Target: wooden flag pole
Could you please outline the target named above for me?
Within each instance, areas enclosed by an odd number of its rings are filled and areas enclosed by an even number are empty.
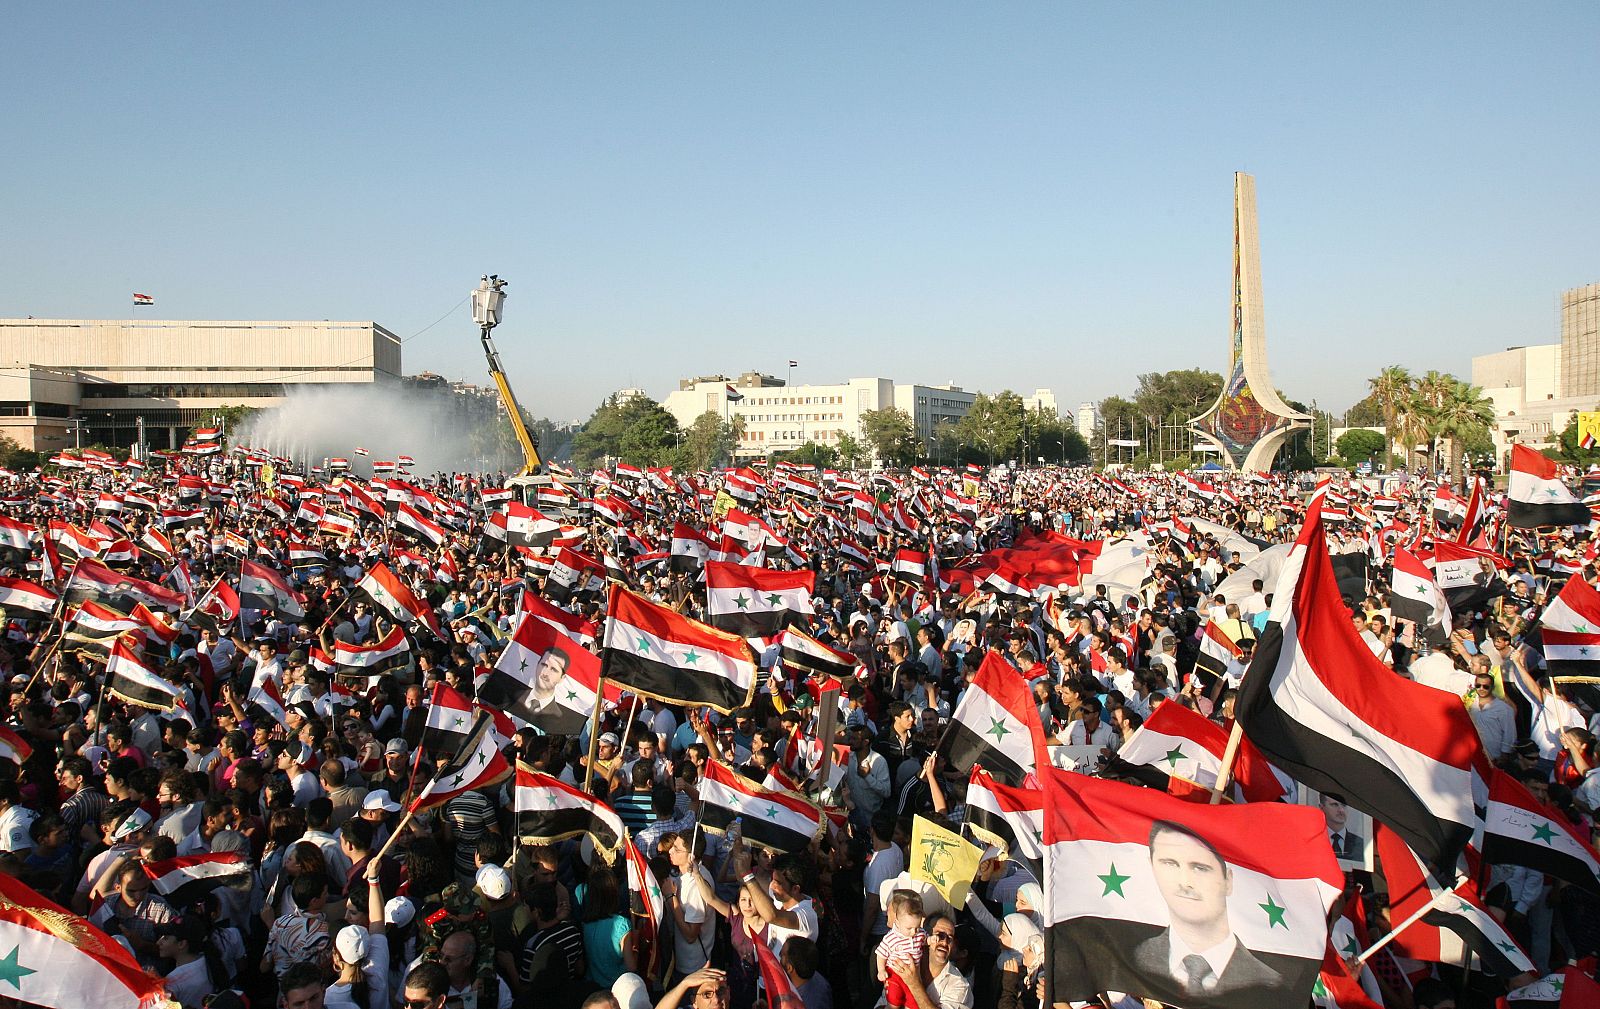
[[[1232,770],[1243,736],[1242,725],[1236,716],[1226,745],[1218,775],[1209,801],[1211,805],[1219,804],[1222,800],[1230,779]]]
[[[373,858],[374,863],[380,862],[385,855],[398,839],[404,829],[414,817],[416,811],[414,803],[408,807],[406,812],[384,844]]]
[[[605,679],[603,674],[597,679],[596,690],[596,698],[589,727],[590,733],[583,790],[592,795],[594,794],[591,789],[600,731],[600,719],[604,696],[604,687]]]

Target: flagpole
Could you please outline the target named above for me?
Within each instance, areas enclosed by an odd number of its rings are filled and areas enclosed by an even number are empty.
[[[1211,805],[1219,804],[1224,796],[1243,735],[1242,725],[1236,716],[1225,749],[1215,785],[1209,801]]]
[[[593,795],[591,787],[598,746],[601,712],[604,699],[604,688],[605,678],[603,672],[596,682],[596,696],[589,728],[590,734],[583,791]]]
[[[1438,892],[1424,905],[1375,943],[1356,957],[1355,962],[1357,967],[1363,964],[1373,955],[1393,940],[1403,931],[1420,920],[1437,906],[1439,902],[1446,894],[1450,894],[1465,881],[1465,877],[1458,877],[1457,881],[1449,888]]]

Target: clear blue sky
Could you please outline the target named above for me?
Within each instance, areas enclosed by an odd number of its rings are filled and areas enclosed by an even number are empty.
[[[631,3],[464,4],[15,5],[1,43],[0,316],[127,317],[133,290],[156,296],[155,318],[372,318],[405,337],[450,314],[406,345],[405,368],[485,380],[463,296],[483,271],[511,278],[501,346],[519,394],[537,415],[583,417],[612,389],[637,385],[660,397],[683,375],[758,368],[818,382],[869,374],[988,390],[1053,388],[1064,405],[1132,390],[1139,371],[1222,366],[1228,331],[1232,172],[1257,175],[1271,371],[1289,396],[1343,410],[1382,363],[1468,373],[1472,353],[1557,339],[1559,290],[1600,279],[1599,4],[1221,4]]]

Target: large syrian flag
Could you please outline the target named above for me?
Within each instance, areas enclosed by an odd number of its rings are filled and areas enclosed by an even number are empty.
[[[147,666],[125,639],[118,639],[112,645],[106,666],[105,687],[111,694],[130,704],[159,711],[172,711],[181,704],[181,695],[176,687]]]
[[[1277,1009],[1308,1004],[1328,940],[1327,913],[1345,883],[1326,840],[1324,819],[1317,809],[1281,803],[1199,805],[1152,790],[1044,767],[1045,919],[1053,951],[1051,975],[1055,1000],[1096,1000],[1099,992],[1117,991],[1195,1009]]]
[[[824,815],[818,807],[793,792],[769,789],[739,775],[717,760],[706,762],[699,788],[701,803],[701,827],[716,833],[726,833],[735,818],[740,818],[743,837],[752,844],[774,852],[791,853],[804,850],[823,827]]]
[[[1355,631],[1336,587],[1323,533],[1320,491],[1311,501],[1302,530],[1284,564],[1275,592],[1271,616],[1240,689],[1236,712],[1245,734],[1272,763],[1317,791],[1342,793],[1351,805],[1392,826],[1433,865],[1452,865],[1474,830],[1476,806],[1486,801],[1490,764],[1461,698],[1396,675],[1375,656]]]
[[[141,629],[141,622],[91,600],[69,610],[64,625],[64,639],[86,646],[88,650],[104,655],[108,653],[113,642],[124,633]]]
[[[674,525],[670,547],[671,559],[669,563],[670,570],[675,572],[692,573],[700,570],[717,547],[717,543],[706,535],[681,521]]]
[[[297,622],[304,619],[305,613],[300,595],[279,572],[245,558],[241,561],[239,585],[239,598],[244,607],[270,612],[289,622]]]
[[[428,710],[420,743],[422,749],[431,753],[449,753],[458,751],[472,730],[473,720],[472,700],[442,682],[434,685],[429,701]]]
[[[439,548],[447,538],[447,534],[443,527],[425,517],[416,509],[404,502],[400,502],[394,516],[394,529],[431,548]]]
[[[516,816],[516,836],[519,842],[544,844],[587,835],[608,864],[613,860],[628,832],[617,814],[593,796],[555,778],[519,764],[516,769],[514,804]]]
[[[95,560],[86,558],[79,561],[74,568],[63,593],[68,604],[76,604],[89,600],[94,600],[123,612],[129,612],[141,601],[151,609],[175,613],[183,608],[185,601],[182,594],[154,583],[117,572]]]
[[[353,677],[369,677],[406,666],[411,660],[409,641],[403,629],[396,624],[381,640],[370,645],[358,645],[336,642],[332,657],[335,674]]]
[[[858,675],[861,669],[860,659],[852,653],[832,648],[795,627],[788,627],[778,636],[779,658],[784,670],[794,672],[803,677],[807,676],[832,677],[843,682]]]
[[[1580,577],[1569,579],[1556,597],[1541,614],[1538,621],[1543,653],[1549,670],[1555,676],[1584,676],[1600,674],[1600,592]]]
[[[1392,941],[1397,954],[1418,960],[1460,965],[1469,951],[1479,958],[1477,968],[1499,977],[1511,977],[1533,969],[1531,961],[1484,905],[1474,880],[1467,875],[1455,877],[1453,890],[1442,887],[1396,832],[1378,824],[1374,825],[1378,861],[1388,887],[1391,920],[1404,921],[1431,902],[1433,907],[1420,920],[1402,931]]]
[[[52,1007],[91,1007],[95,1009],[152,1009],[165,1003],[163,979],[146,974],[131,952],[96,926],[50,901],[11,876],[0,874],[0,948],[9,951],[0,961],[0,984],[5,985],[5,994],[23,1004]]]
[[[1496,769],[1492,778],[1483,841],[1483,855],[1489,862],[1522,865],[1564,881],[1600,896],[1600,856],[1566,817],[1536,799],[1522,783],[1502,770]]]
[[[251,869],[248,861],[238,851],[181,856],[154,862],[145,862],[142,866],[153,887],[171,907],[181,910],[201,901],[212,891],[222,886],[233,884],[249,876]]]
[[[31,537],[35,527],[0,515],[0,551],[8,552],[13,555],[28,555],[31,551]]]
[[[57,601],[55,594],[29,581],[18,578],[0,577],[0,606],[13,615],[20,615],[19,612],[47,616],[53,612]]]
[[[609,598],[602,650],[602,676],[636,693],[680,704],[707,705],[725,714],[750,702],[756,687],[756,667],[745,639],[681,616],[613,583]]]
[[[924,552],[907,549],[902,549],[897,551],[890,565],[890,574],[892,579],[920,588],[926,580],[928,555]]]
[[[1045,752],[1044,734],[1037,709],[1026,680],[996,652],[987,653],[975,677],[958,702],[938,747],[950,767],[965,768],[981,765],[1003,784],[1021,785],[1028,774],[1036,770],[1039,755]]]
[[[1544,526],[1587,525],[1591,520],[1590,511],[1558,477],[1556,462],[1540,453],[1523,445],[1513,445],[1507,500],[1509,525],[1516,528],[1536,528]]]
[[[551,601],[559,605],[566,605],[575,597],[580,598],[598,593],[604,584],[603,573],[605,569],[603,561],[569,547],[560,547],[545,583],[545,592]]]
[[[1428,569],[1414,554],[1401,546],[1394,551],[1390,598],[1391,613],[1397,618],[1411,621],[1422,633],[1426,640],[1435,646],[1443,645],[1451,632],[1451,615],[1447,600]]]
[[[414,812],[434,808],[459,795],[495,784],[511,774],[511,768],[500,750],[493,714],[486,710],[479,710],[470,732],[456,756],[441,766],[427,786],[418,794],[411,807]]]
[[[1159,706],[1117,753],[1118,759],[1136,766],[1149,766],[1169,777],[1176,777],[1211,789],[1215,788],[1228,742],[1228,732],[1216,723],[1172,700]],[[1241,739],[1231,772],[1233,794],[1246,802],[1273,802],[1284,797],[1287,790],[1268,762],[1248,739]]]
[[[813,571],[775,571],[718,561],[710,561],[706,563],[707,615],[709,625],[745,637],[771,637],[789,626],[802,623],[812,612],[811,597],[815,576]]]
[[[997,781],[980,767],[974,767],[970,776],[965,805],[965,830],[982,843],[998,845],[1004,849],[1008,859],[1023,865],[1034,880],[1043,882],[1043,794],[1040,789],[1006,785]]]
[[[540,618],[525,612],[495,665],[479,687],[480,700],[503,711],[521,724],[531,725],[550,735],[579,735],[592,717],[599,688],[600,659]],[[613,701],[620,699],[620,690],[612,685],[606,696]]]
[[[406,584],[385,563],[379,562],[363,576],[357,586],[357,591],[363,592],[379,608],[390,615],[395,622],[407,627],[420,623],[433,633],[435,637],[443,637],[437,617],[432,608],[418,598]]]

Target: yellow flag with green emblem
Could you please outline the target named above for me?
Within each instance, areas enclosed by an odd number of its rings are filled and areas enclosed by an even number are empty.
[[[967,894],[978,870],[982,852],[978,847],[958,834],[922,816],[914,818],[910,850],[909,871],[912,878],[929,883],[956,909],[964,906]]]

